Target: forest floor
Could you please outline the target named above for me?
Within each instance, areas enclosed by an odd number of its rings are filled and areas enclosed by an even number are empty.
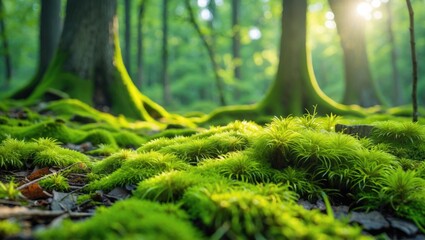
[[[390,116],[380,116],[361,120],[335,116],[319,117],[314,113],[299,117],[275,118],[265,125],[242,121],[236,121],[224,126],[212,126],[204,128],[165,128],[141,122],[134,122],[97,111],[77,101],[63,100],[30,107],[17,107],[12,104],[0,106],[0,238],[9,239],[263,239],[307,238],[358,239],[378,238],[383,239],[424,239],[425,210],[425,127],[421,124],[412,124],[407,119]],[[344,127],[345,133],[334,131],[337,124]]]

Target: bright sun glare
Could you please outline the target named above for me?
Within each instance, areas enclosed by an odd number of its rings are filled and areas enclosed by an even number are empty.
[[[383,16],[382,12],[379,9],[382,3],[385,3],[389,1],[387,0],[369,0],[361,2],[357,6],[356,11],[358,15],[367,20],[376,19],[381,19]]]

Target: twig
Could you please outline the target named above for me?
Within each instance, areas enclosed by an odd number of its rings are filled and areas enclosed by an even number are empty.
[[[93,213],[82,213],[78,212],[60,211],[39,210],[37,209],[30,209],[23,207],[15,207],[11,208],[7,207],[0,207],[0,219],[17,218],[21,218],[42,217],[55,217],[60,216],[64,214],[68,214],[69,216],[73,218],[77,218],[88,217],[93,216]]]
[[[17,190],[21,190],[28,187],[29,186],[40,181],[53,175],[59,173],[68,169],[79,163],[75,163],[69,166],[59,170],[50,174],[44,175],[46,176],[41,177],[29,182],[18,187]]]

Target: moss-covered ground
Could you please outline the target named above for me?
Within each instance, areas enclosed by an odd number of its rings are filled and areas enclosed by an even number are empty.
[[[0,238],[31,237],[38,239],[339,239],[404,238],[422,236],[425,226],[425,128],[421,123],[411,123],[410,119],[391,115],[376,115],[362,119],[357,119],[332,115],[320,116],[313,112],[300,117],[274,117],[265,124],[243,121],[234,121],[225,125],[200,128],[175,128],[176,126],[131,121],[122,116],[117,117],[99,112],[76,100],[61,100],[26,108],[7,103],[0,104]],[[353,214],[377,212],[387,219],[395,219],[411,227],[412,231],[406,231],[396,224],[376,229],[353,219]],[[335,124],[354,125],[367,124],[371,131],[366,138],[335,131]],[[343,215],[338,210],[342,205],[348,209]],[[306,201],[314,207],[306,207]]]

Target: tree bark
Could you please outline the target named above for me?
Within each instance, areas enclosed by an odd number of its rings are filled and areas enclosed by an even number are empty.
[[[232,0],[232,53],[233,57],[234,73],[234,78],[237,83],[241,80],[241,69],[242,61],[240,53],[241,44],[240,41],[240,12],[241,4],[240,0]],[[239,100],[240,96],[240,92],[238,88],[236,86],[235,93],[235,99]]]
[[[369,66],[365,38],[365,20],[360,17],[355,15],[356,14],[355,10],[361,0],[328,0],[330,6],[335,16],[335,20],[340,38],[340,40],[344,55],[345,79],[345,88],[343,100],[343,104],[357,104],[364,107],[368,107],[380,104],[381,102],[378,96],[376,88],[375,88]]]
[[[198,23],[196,20],[192,7],[189,0],[185,0],[186,7],[188,11],[189,15],[189,20],[195,29],[195,30],[200,38],[202,43],[206,49],[208,54],[214,75],[215,79],[216,87],[218,92],[219,100],[220,105],[225,106],[226,102],[224,94],[224,90],[223,81],[220,76],[219,71],[220,68],[215,58],[214,50],[213,49],[211,45],[208,41],[206,37],[202,32]]]
[[[11,56],[7,34],[5,20],[5,11],[4,7],[3,2],[4,1],[0,0],[0,36],[2,40],[2,46],[4,54],[3,59],[4,57],[5,70],[4,75],[5,73],[5,80],[4,85],[7,86],[9,85],[12,77],[12,63]]]
[[[125,25],[124,54],[124,62],[128,72],[131,77],[131,14],[131,0],[126,0],[124,1],[125,15]]]
[[[163,34],[162,39],[162,71],[163,95],[163,101],[165,105],[169,105],[171,102],[171,95],[169,79],[168,72],[168,0],[163,0],[162,17],[162,30]]]
[[[14,94],[13,98],[24,98],[28,97],[35,88],[40,82],[48,67],[54,55],[58,45],[62,27],[62,23],[60,15],[61,9],[61,0],[41,0],[40,24],[39,25],[39,62],[38,69],[35,75],[25,87]]]
[[[138,65],[137,72],[137,84],[139,88],[140,90],[144,84],[143,81],[144,68],[143,63],[144,48],[143,39],[143,21],[145,13],[146,4],[147,0],[143,0],[140,4],[138,14],[137,35],[137,67]]]
[[[66,92],[70,97],[78,99],[104,110],[110,109],[114,114],[122,114],[128,117],[154,122],[158,118],[167,118],[171,116],[161,107],[139,92],[131,80],[125,68],[119,46],[118,27],[116,14],[117,0],[67,0],[66,15],[63,30],[58,49],[53,62],[40,83],[32,94],[29,100],[41,98],[48,88],[54,88]]]

